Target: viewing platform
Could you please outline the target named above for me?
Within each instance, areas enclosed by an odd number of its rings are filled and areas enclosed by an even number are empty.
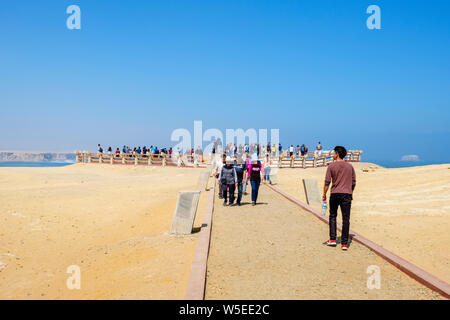
[[[169,155],[165,154],[125,154],[80,152],[76,152],[76,163],[87,163],[108,164],[127,165],[162,166],[204,168],[211,164],[211,155],[185,154],[180,155],[178,154]],[[280,154],[271,154],[270,157],[272,161],[272,167],[285,168],[308,168],[323,167],[334,161],[332,154],[328,152],[319,155],[314,152],[310,152],[303,156],[295,155],[291,156],[285,151]],[[359,150],[350,150],[344,160],[350,162],[360,162],[363,151]],[[261,154],[259,160],[264,160],[265,154]]]

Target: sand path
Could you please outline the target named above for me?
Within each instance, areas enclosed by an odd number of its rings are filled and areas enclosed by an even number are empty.
[[[208,264],[206,299],[438,299],[442,297],[418,283],[385,261],[367,248],[355,242],[351,243],[350,249],[345,253],[339,247],[331,248],[322,244],[328,237],[328,226],[266,187],[261,185],[259,200],[260,204],[254,207],[250,205],[250,196],[244,196],[242,207],[223,207],[222,200],[216,198],[213,220],[211,246]],[[381,273],[381,289],[367,289],[367,281],[370,275],[366,273],[370,265],[379,266]]]

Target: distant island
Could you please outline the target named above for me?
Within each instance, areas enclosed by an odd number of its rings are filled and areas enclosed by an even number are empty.
[[[75,162],[76,158],[75,153],[68,153],[46,152],[37,152],[15,151],[0,151],[0,161],[7,162],[5,161],[12,162]]]

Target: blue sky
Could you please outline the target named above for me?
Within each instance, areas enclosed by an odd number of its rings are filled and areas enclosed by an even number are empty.
[[[170,134],[176,128],[193,129],[193,120],[203,120],[203,128],[245,128],[279,128],[283,146],[305,143],[311,146],[319,140],[329,149],[337,144],[365,150],[364,160],[398,160],[404,155],[419,155],[420,159],[433,162],[450,162],[450,34],[450,1],[359,1],[355,0],[303,1],[296,0],[274,1],[213,1],[176,0],[144,1],[43,1],[5,0],[0,5],[0,149],[57,151],[94,150],[97,143],[114,147],[124,145],[171,145]],[[66,8],[72,4],[80,5],[82,30],[68,30]],[[376,3],[381,9],[381,30],[368,30],[366,7]]]

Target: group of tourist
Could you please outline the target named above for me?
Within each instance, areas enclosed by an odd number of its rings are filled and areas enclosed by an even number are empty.
[[[282,152],[281,144],[273,145],[269,144],[263,149],[259,144],[248,144],[236,146],[236,144],[227,144],[223,153],[221,151],[221,142],[214,140],[212,154],[214,159],[213,164],[214,173],[219,183],[219,198],[224,199],[223,206],[233,206],[236,199],[236,205],[241,206],[243,194],[247,194],[246,190],[249,182],[251,186],[251,200],[254,207],[257,203],[260,183],[271,183],[270,176],[272,161],[270,155],[274,152]],[[352,165],[344,161],[347,154],[346,148],[337,145],[333,151],[333,157],[335,161],[329,164],[326,173],[322,201],[326,203],[328,190],[331,183],[329,229],[330,237],[325,245],[336,246],[336,220],[338,207],[341,207],[343,219],[341,248],[347,251],[348,243],[352,194],[356,184],[355,170]],[[163,154],[172,155],[172,148],[159,150],[157,146],[131,148],[124,145],[122,149],[117,148],[115,152],[117,155],[124,154],[144,155],[151,154]],[[294,148],[292,144],[288,151],[291,157],[295,154],[303,156],[307,154],[308,148],[303,144]],[[321,155],[323,147],[319,141],[316,146],[315,155]],[[202,155],[203,151],[198,146],[197,150],[189,149],[187,153]],[[98,153],[104,153],[102,146],[98,143]],[[110,146],[106,152],[113,154],[112,148]],[[260,154],[263,150],[263,160],[258,159]],[[237,198],[234,196],[237,189]]]
[[[241,206],[243,194],[246,194],[246,188],[250,180],[252,190],[251,195],[252,206],[255,206],[257,202],[259,189],[261,180],[265,183],[270,182],[270,177],[271,159],[267,154],[262,161],[258,159],[258,155],[254,153],[251,158],[245,159],[236,160],[224,153],[222,158],[215,167],[215,174],[219,183],[219,198],[224,199],[223,206],[233,206],[236,199],[236,205]],[[342,146],[336,146],[333,151],[333,157],[335,161],[329,164],[326,173],[322,201],[326,204],[329,187],[331,183],[330,207],[329,230],[330,238],[325,244],[333,247],[337,245],[336,238],[336,221],[338,208],[340,207],[342,212],[342,226],[341,247],[343,251],[348,249],[351,204],[353,191],[356,185],[356,178],[355,171],[352,165],[344,160],[348,151]],[[322,147],[319,141],[315,151],[321,151]],[[237,198],[234,196],[237,188]]]
[[[223,206],[233,206],[236,199],[236,205],[241,206],[242,195],[247,193],[246,191],[249,181],[252,189],[251,196],[252,206],[256,205],[261,180],[265,183],[270,183],[270,174],[272,161],[269,155],[264,156],[263,160],[258,159],[258,156],[255,152],[251,157],[247,158],[245,153],[243,157],[235,159],[224,153],[221,161],[218,162],[214,169],[219,182],[219,198],[224,200]],[[237,200],[235,196],[236,188],[237,190]]]
[[[172,148],[167,149],[165,148],[160,149],[156,146],[151,145],[148,149],[146,146],[141,147],[139,146],[132,149],[128,146],[124,145],[122,149],[118,148],[117,147],[114,153],[117,157],[123,154],[138,155],[152,155],[165,154],[171,156],[173,151]],[[100,153],[104,153],[103,147],[99,144],[98,145],[98,152]],[[113,154],[113,150],[110,146],[107,150],[108,155],[109,154]]]
[[[279,155],[283,153],[282,145],[280,143],[272,145],[270,141],[267,145],[255,144],[257,143],[241,145],[243,144],[238,145],[231,143],[227,144],[224,149],[223,152],[226,156],[237,158],[238,154],[240,157],[244,154],[255,154],[258,156],[266,156]],[[117,148],[113,153],[113,149],[110,146],[106,151],[110,154],[114,153],[118,156],[122,154],[141,155],[165,154],[166,155],[172,156],[173,152],[172,147],[160,149],[156,146],[151,145],[150,147],[143,146],[142,149],[140,146],[132,148],[125,145],[121,148]],[[308,147],[303,144],[295,147],[292,144],[287,151],[289,156],[305,156],[308,152]],[[215,139],[213,143],[212,154],[222,153],[222,142],[220,140]],[[199,155],[203,155],[203,150],[199,145],[195,150],[192,148],[187,149],[185,153],[192,156],[194,154]],[[323,147],[319,141],[316,147],[315,154],[321,156]],[[104,153],[104,148],[98,143],[98,153]],[[180,149],[175,152],[180,153]]]
[[[307,146],[304,144],[300,145],[302,146],[298,145],[295,148],[292,144],[289,148],[289,156],[291,157],[295,155],[296,156],[303,156],[307,155],[309,150]],[[316,156],[320,156],[322,153],[323,147],[320,140],[316,146],[316,148],[314,154]]]

